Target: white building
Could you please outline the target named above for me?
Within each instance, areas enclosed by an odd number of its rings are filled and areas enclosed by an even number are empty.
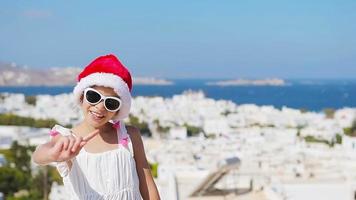
[[[49,200],[65,200],[69,199],[68,192],[66,191],[64,186],[62,185],[58,185],[58,183],[57,182],[53,182],[51,189],[51,191],[49,195]]]
[[[187,137],[187,128],[185,127],[172,127],[169,132],[171,140],[172,139],[186,139]]]
[[[356,137],[352,137],[345,135],[342,138],[342,146],[347,150],[352,151],[356,151]]]

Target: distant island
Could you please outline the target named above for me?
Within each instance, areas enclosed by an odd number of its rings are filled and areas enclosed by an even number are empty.
[[[150,77],[134,77],[133,79],[133,83],[137,85],[172,85],[175,84],[171,81],[165,80],[166,79],[161,79]]]
[[[38,69],[40,68],[30,68],[26,66],[19,66],[15,63],[0,63],[0,86],[65,86],[74,85],[76,82],[76,76],[80,73],[82,69],[77,67],[57,67]],[[139,85],[171,85],[174,83],[165,79],[161,79],[150,77],[133,77],[134,84]]]
[[[258,86],[285,86],[286,84],[285,80],[281,79],[273,78],[269,79],[259,79],[255,80],[243,79],[227,80],[221,81],[211,82],[207,82],[206,85],[228,86],[251,86],[249,85]]]

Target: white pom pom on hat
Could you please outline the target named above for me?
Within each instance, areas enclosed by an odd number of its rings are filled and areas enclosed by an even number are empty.
[[[110,55],[101,56],[97,58],[84,68],[84,70],[78,75],[77,80],[78,82],[74,88],[73,93],[77,102],[80,103],[82,94],[86,88],[93,86],[101,86],[113,88],[113,89],[118,95],[122,101],[122,105],[116,116],[114,116],[113,121],[118,121],[122,120],[128,116],[130,111],[131,105],[131,100],[132,80],[131,75],[127,68],[123,65],[115,55],[110,54]]]

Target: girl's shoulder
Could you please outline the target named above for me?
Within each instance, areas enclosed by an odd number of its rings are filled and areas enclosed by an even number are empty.
[[[129,125],[125,125],[127,132],[130,137],[131,140],[133,140],[138,141],[136,140],[141,140],[141,134],[139,128],[138,128],[134,126]],[[133,142],[135,141],[131,141]]]
[[[134,126],[126,125],[126,129],[132,143],[133,147],[134,155],[138,155],[144,153],[144,147],[142,139],[139,128],[138,128]]]
[[[139,128],[136,127],[131,125],[125,125],[126,128],[128,133],[131,134],[140,134],[140,132]]]

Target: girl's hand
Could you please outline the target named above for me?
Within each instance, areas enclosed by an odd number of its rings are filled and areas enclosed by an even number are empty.
[[[71,159],[77,155],[78,155],[80,151],[88,141],[95,137],[99,132],[99,130],[95,130],[85,137],[75,137],[71,135],[69,136],[65,136],[57,135],[51,148],[49,148],[48,153],[49,159],[55,162],[57,162],[66,161]]]

